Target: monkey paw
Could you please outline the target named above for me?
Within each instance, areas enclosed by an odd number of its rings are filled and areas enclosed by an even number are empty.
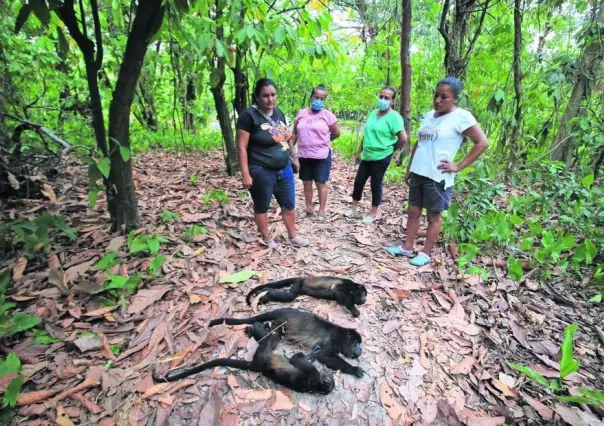
[[[363,369],[359,367],[354,367],[354,369],[352,373],[354,375],[358,378],[362,378],[364,374],[365,373]]]

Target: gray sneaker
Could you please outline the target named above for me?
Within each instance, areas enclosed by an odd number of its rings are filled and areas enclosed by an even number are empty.
[[[300,236],[297,236],[292,239],[290,239],[290,243],[293,245],[300,247],[305,247],[309,245],[309,240],[304,238]]]

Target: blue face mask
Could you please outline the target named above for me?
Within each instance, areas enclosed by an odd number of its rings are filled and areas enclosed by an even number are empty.
[[[384,99],[379,99],[378,97],[377,104],[377,105],[380,111],[385,111],[389,109],[391,105],[390,106],[390,102]]]
[[[313,98],[311,102],[311,106],[312,110],[316,111],[320,111],[324,106],[324,100],[315,99]]]

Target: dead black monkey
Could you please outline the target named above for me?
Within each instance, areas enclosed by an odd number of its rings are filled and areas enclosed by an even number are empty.
[[[249,318],[223,318],[212,320],[209,325],[213,326],[225,323],[229,325],[252,324],[256,322],[272,322],[275,327],[282,325],[285,339],[309,349],[321,348],[317,355],[317,360],[333,370],[340,370],[344,373],[362,377],[364,373],[363,369],[351,365],[340,357],[340,353],[349,358],[358,358],[362,352],[362,336],[355,330],[339,326],[309,312],[290,308],[286,308],[268,312]]]
[[[181,379],[213,367],[224,366],[246,370],[260,373],[275,382],[298,392],[326,394],[330,393],[335,385],[333,374],[329,371],[320,371],[311,363],[316,359],[319,349],[305,356],[302,352],[297,353],[289,359],[283,355],[273,353],[283,335],[283,328],[279,327],[270,333],[263,324],[257,322],[246,329],[247,333],[260,343],[251,362],[226,358],[220,358],[181,371],[169,372],[165,378],[160,378],[152,375],[155,382],[167,381],[169,382]]]
[[[366,303],[367,289],[362,285],[348,279],[329,276],[321,276],[317,277],[298,277],[288,278],[263,285],[253,288],[248,294],[246,299],[249,306],[252,296],[268,288],[267,294],[262,296],[259,300],[259,304],[263,304],[270,301],[291,302],[300,294],[307,295],[322,299],[335,300],[341,305],[349,309],[354,317],[358,317],[360,313],[356,306]],[[287,286],[291,286],[289,290],[283,291],[276,290]]]

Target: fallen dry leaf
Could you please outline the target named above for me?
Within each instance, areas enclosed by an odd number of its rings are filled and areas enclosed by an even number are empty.
[[[127,312],[130,314],[135,314],[141,312],[149,306],[155,302],[161,299],[164,295],[172,286],[170,285],[156,285],[158,286],[153,286],[148,289],[143,289],[138,291],[133,297]]]
[[[364,245],[372,246],[374,245],[373,241],[369,238],[362,235],[356,234],[354,234],[356,240],[360,243]]]
[[[560,403],[555,403],[554,410],[564,421],[572,426],[589,426],[588,423],[584,422],[579,413],[579,409],[569,407]]]
[[[65,272],[66,278],[66,284],[74,282],[78,279],[86,274],[91,267],[96,262],[96,258],[71,267]]]
[[[103,316],[106,314],[111,312],[117,308],[117,306],[109,306],[107,307],[101,308],[87,312],[82,314],[83,316],[92,317]]]
[[[384,334],[388,334],[395,330],[399,327],[400,324],[398,320],[390,320],[385,323],[383,327],[382,331]]]
[[[126,240],[126,238],[122,236],[118,236],[111,239],[106,249],[106,252],[117,251],[123,246]]]
[[[62,406],[58,405],[56,411],[56,418],[55,422],[60,426],[75,426],[74,424],[69,417],[65,412],[65,410]]]
[[[22,278],[23,276],[24,271],[28,262],[26,257],[22,256],[18,258],[12,271],[12,276],[14,281],[16,281]]]
[[[40,192],[44,195],[54,204],[57,200],[56,195],[53,189],[47,184],[45,183],[41,185],[41,189]]]
[[[430,367],[430,362],[426,357],[425,352],[427,341],[427,337],[425,332],[422,332],[419,337],[420,344],[419,355],[420,359],[419,361],[422,366],[427,369],[431,368]]]
[[[384,381],[379,390],[380,400],[381,403],[391,419],[396,422],[406,418],[406,414],[407,412],[403,405],[399,402],[388,383]]]
[[[286,396],[283,392],[279,391],[275,391],[275,393],[271,401],[275,401],[270,404],[269,409],[275,411],[288,411],[294,408],[294,405],[290,398]]]
[[[456,301],[453,306],[453,307],[449,313],[448,316],[462,320],[466,319],[465,318],[465,313],[463,308],[461,304],[457,301]]]
[[[541,402],[521,392],[522,397],[544,420],[549,421],[553,421],[554,415],[554,411],[550,408]]]
[[[471,371],[476,361],[474,357],[470,356],[467,356],[460,362],[451,367],[450,372],[453,374],[469,374]]]

